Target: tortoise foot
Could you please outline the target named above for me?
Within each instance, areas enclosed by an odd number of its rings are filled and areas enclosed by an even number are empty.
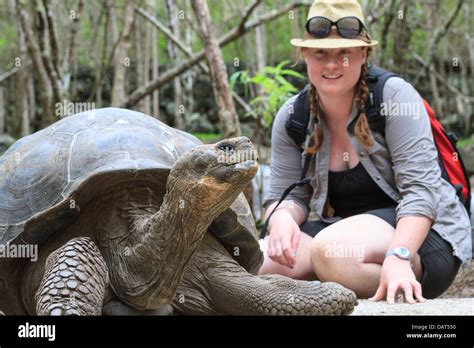
[[[101,315],[106,289],[109,282],[107,266],[96,244],[88,237],[73,239],[49,255],[46,263],[44,275],[35,296],[36,304],[36,311],[38,315]]]
[[[253,297],[254,300],[249,302],[248,304],[254,314],[259,315],[349,315],[357,304],[357,299],[354,292],[336,283],[326,282],[293,280],[282,276],[273,275],[271,276],[260,276],[260,286],[254,289],[248,296]]]

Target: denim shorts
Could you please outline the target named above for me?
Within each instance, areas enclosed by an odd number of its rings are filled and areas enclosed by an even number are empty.
[[[435,230],[431,229],[428,234],[425,240],[418,251],[420,256],[423,270],[422,280],[421,283],[423,296],[428,299],[436,298],[446,291],[452,283],[461,266],[461,261],[454,255],[452,246],[439,235]],[[396,224],[396,219],[395,206],[386,208],[376,209],[365,212],[365,214],[369,214],[374,215],[384,220],[395,228]],[[321,230],[331,224],[320,221],[309,221],[300,226],[302,231],[312,237],[316,236]]]

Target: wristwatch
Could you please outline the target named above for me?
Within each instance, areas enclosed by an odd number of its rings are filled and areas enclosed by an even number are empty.
[[[385,256],[386,257],[393,255],[397,256],[399,258],[405,260],[411,260],[411,258],[410,251],[405,247],[396,247],[396,248],[388,250]]]

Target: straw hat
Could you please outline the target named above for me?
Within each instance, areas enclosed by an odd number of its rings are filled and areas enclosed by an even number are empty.
[[[329,36],[322,38],[314,38],[305,30],[303,39],[295,38],[291,40],[291,44],[298,47],[319,48],[327,49],[374,46],[378,44],[378,42],[370,39],[365,29],[355,38],[353,39],[344,38],[339,35],[335,27],[333,27]],[[364,25],[364,16],[360,4],[355,0],[315,0],[312,5],[308,14],[308,20],[316,16],[320,16],[325,17],[334,22],[343,17],[357,17]]]

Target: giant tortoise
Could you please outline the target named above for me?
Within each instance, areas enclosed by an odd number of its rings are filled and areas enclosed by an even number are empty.
[[[139,313],[159,313],[164,308],[179,314],[347,314],[352,311],[356,301],[354,293],[337,284],[293,280],[282,276],[255,276],[263,260],[257,239],[257,232],[247,203],[241,192],[254,176],[258,165],[253,144],[245,137],[226,140],[206,146],[189,134],[169,127],[154,118],[137,112],[114,108],[105,108],[86,112],[67,117],[38,132],[18,140],[0,159],[0,243],[4,251],[25,246],[37,247],[37,258],[4,257],[0,259],[0,309],[7,314],[74,315],[126,314],[133,310]]]

